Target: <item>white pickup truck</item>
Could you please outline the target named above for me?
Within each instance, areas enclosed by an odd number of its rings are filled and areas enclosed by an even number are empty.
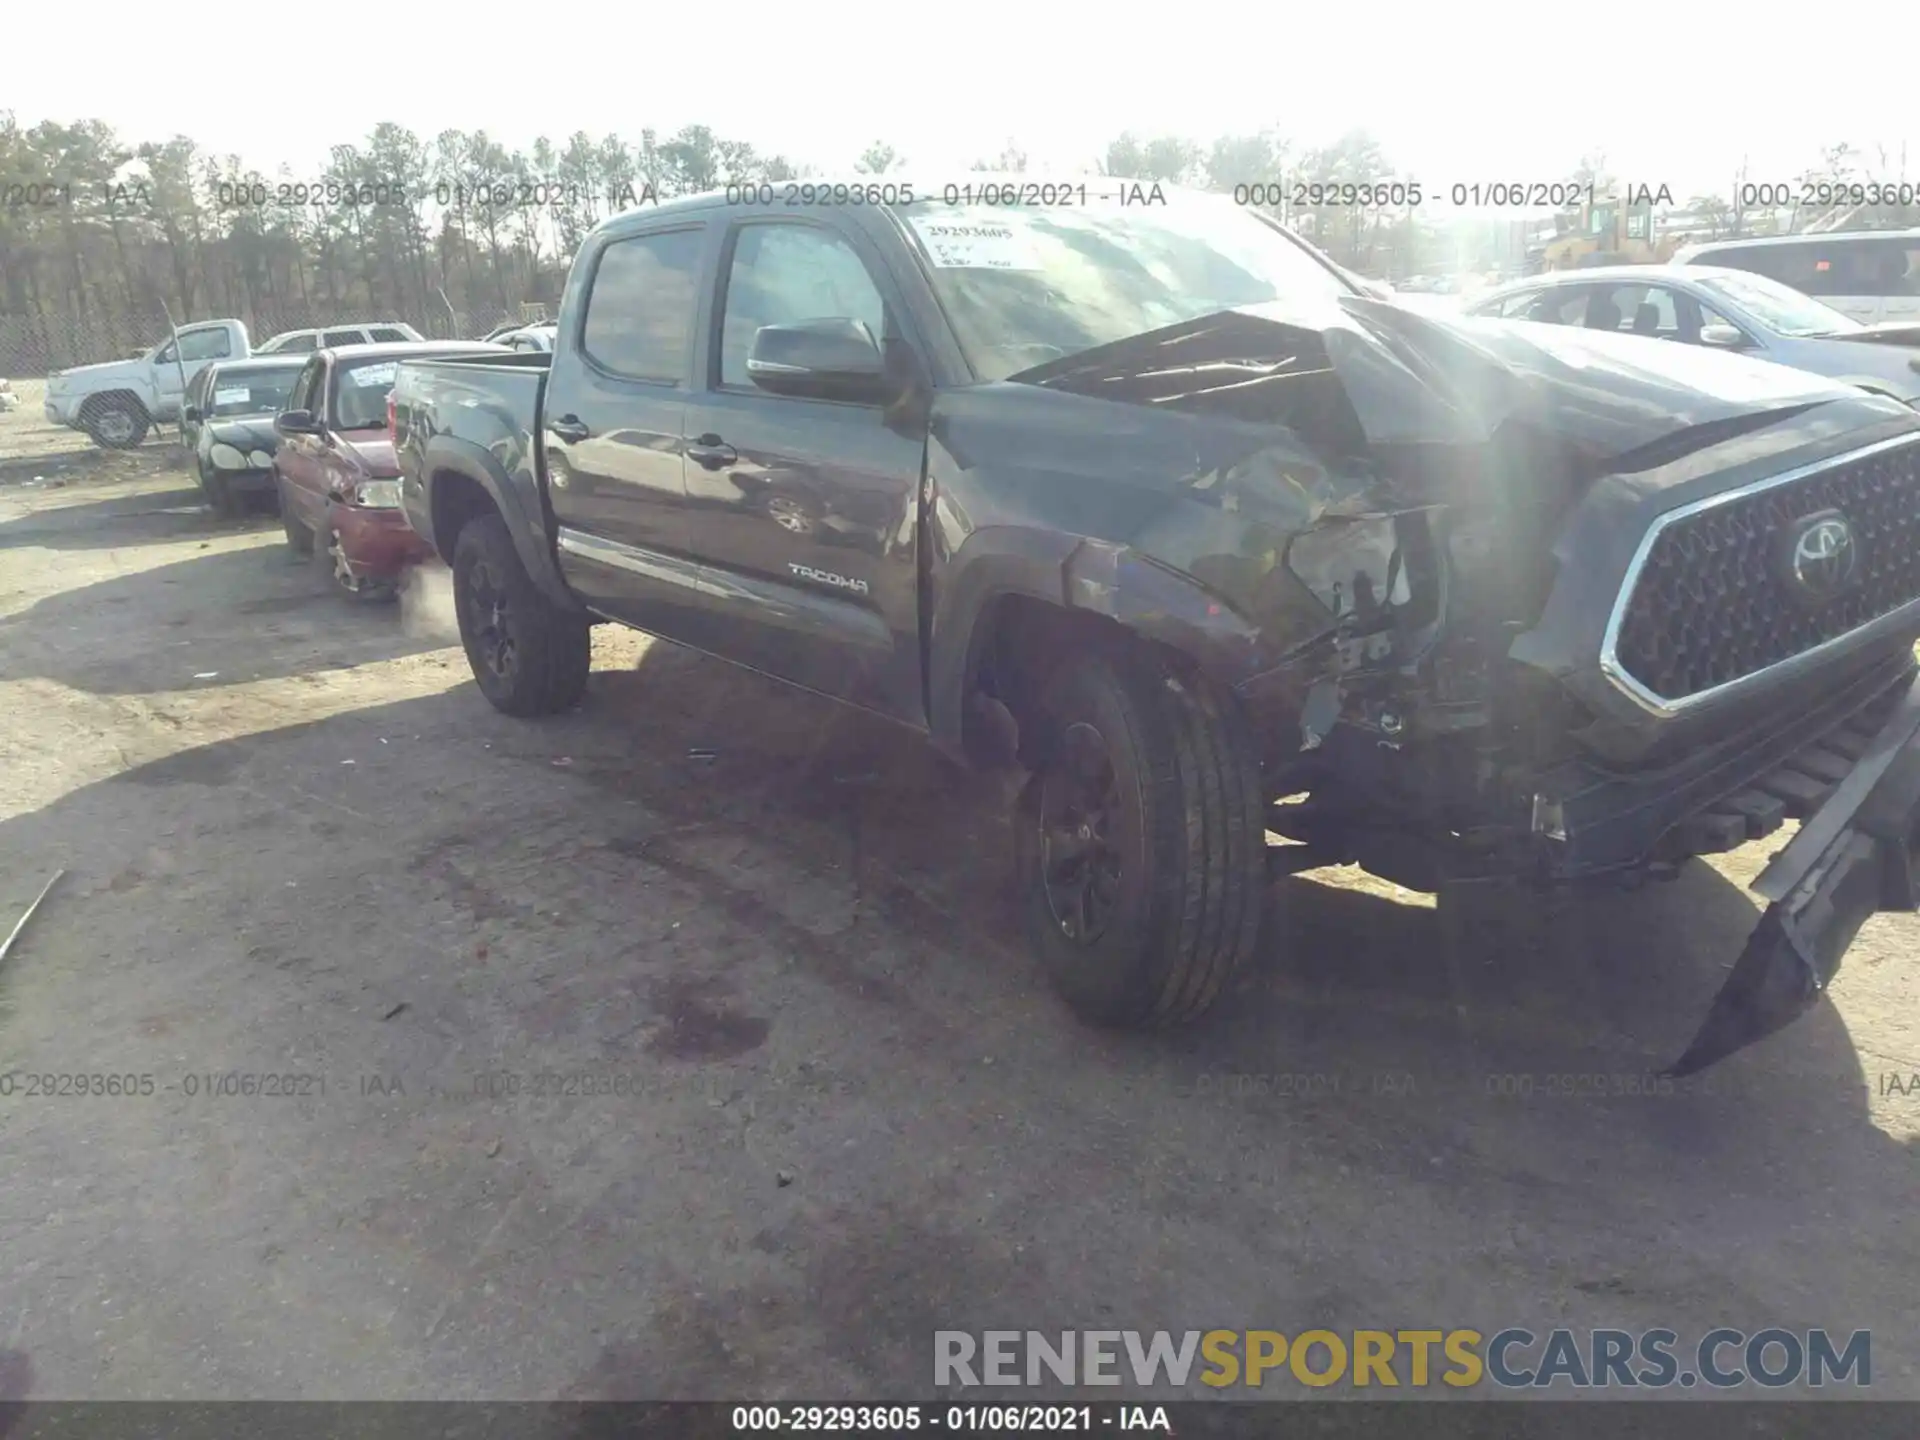
[[[250,357],[252,351],[246,325],[236,318],[186,324],[142,354],[126,360],[73,367],[48,376],[43,412],[50,422],[86,432],[102,448],[119,449],[138,446],[155,423],[177,418],[184,388],[210,362]]]

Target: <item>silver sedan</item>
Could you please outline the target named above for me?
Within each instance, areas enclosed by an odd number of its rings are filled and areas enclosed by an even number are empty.
[[[1920,325],[1901,323],[1867,326],[1772,279],[1724,267],[1645,265],[1596,268],[1532,277],[1481,294],[1464,307],[1468,315],[1549,323],[1643,335],[1653,339],[1718,348],[1818,374],[1920,406]]]

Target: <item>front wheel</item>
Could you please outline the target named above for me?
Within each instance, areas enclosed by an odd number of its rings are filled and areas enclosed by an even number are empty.
[[[223,519],[239,518],[243,508],[242,498],[233,492],[226,477],[216,470],[209,468],[203,460],[197,463],[201,487],[214,514]]]
[[[398,600],[398,587],[394,582],[357,577],[344,551],[340,534],[329,513],[314,536],[317,561],[326,574],[335,592],[347,600],[392,603]]]
[[[1149,1028],[1198,1018],[1216,999],[1232,975],[1258,949],[1265,910],[1265,818],[1255,750],[1231,699],[1177,673],[1141,647],[1082,656],[1057,675],[1042,698],[1040,766],[1023,793],[1016,824],[1024,904],[1034,945],[1054,986],[1081,1017],[1102,1025]]]
[[[276,487],[287,545],[292,554],[299,557],[311,556],[314,551],[314,534],[311,528],[299,519],[294,507],[288,504],[284,495],[280,495]]]
[[[520,559],[505,521],[495,513],[472,520],[459,531],[453,558],[455,598],[460,634],[476,681],[488,701],[505,714],[527,717],[559,713],[577,704],[584,693],[591,662],[591,633],[587,617],[555,605],[534,583]]]
[[[130,400],[113,399],[98,405],[85,417],[84,424],[87,432],[99,447],[109,449],[129,449],[139,447],[147,433],[150,424],[146,413]]]

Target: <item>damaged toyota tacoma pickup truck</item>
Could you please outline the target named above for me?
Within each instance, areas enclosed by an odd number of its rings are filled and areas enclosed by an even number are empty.
[[[1147,198],[1132,181],[1074,181],[1058,206],[978,205],[888,181],[858,203],[740,205],[714,194],[624,213],[593,230],[571,268],[552,354],[403,364],[392,398],[408,520],[452,566],[461,633],[480,691],[502,712],[529,717],[575,706],[588,682],[590,625],[616,620],[917,728],[956,757],[1031,771],[1016,817],[1019,881],[1038,956],[1067,1002],[1095,1023],[1147,1026],[1197,1016],[1262,942],[1268,876],[1346,862],[1421,891],[1499,879],[1523,888],[1644,880],[1801,823],[1754,887],[1770,905],[1676,1073],[1693,1071],[1782,1026],[1817,1000],[1871,913],[1915,908],[1914,823],[1920,812],[1920,413],[1806,374],[1633,336],[1414,313],[1370,294],[1277,224],[1215,196]]]

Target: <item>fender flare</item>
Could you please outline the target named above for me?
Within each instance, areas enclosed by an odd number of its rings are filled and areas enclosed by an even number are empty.
[[[930,731],[937,743],[957,750],[961,745],[969,680],[977,670],[988,628],[980,623],[998,600],[1009,595],[1022,595],[1063,608],[1067,606],[1064,567],[1081,540],[1071,533],[1014,527],[993,527],[974,531],[935,576],[936,594],[928,643],[928,699]]]
[[[158,424],[152,409],[136,391],[124,388],[115,388],[91,393],[83,397],[75,413],[76,420],[83,428],[92,413],[109,401],[122,399],[131,402],[132,408],[145,418],[149,428],[155,428]]]
[[[516,480],[490,451],[471,442],[444,433],[430,438],[423,447],[420,471],[427,530],[425,537],[445,562],[452,564],[451,545],[432,531],[436,480],[443,475],[459,476],[479,486],[506,523],[518,555],[533,581],[550,600],[572,612],[584,609],[561,575],[544,498],[528,477]]]
[[[942,746],[960,747],[969,680],[976,672],[990,628],[981,623],[998,600],[1022,595],[1069,612],[1102,617],[1145,640],[1169,645],[1189,656],[1202,671],[1232,687],[1271,666],[1278,658],[1256,628],[1196,580],[1143,557],[1126,546],[1094,540],[1068,532],[998,526],[973,532],[937,578],[937,599],[928,646],[928,727]]]

